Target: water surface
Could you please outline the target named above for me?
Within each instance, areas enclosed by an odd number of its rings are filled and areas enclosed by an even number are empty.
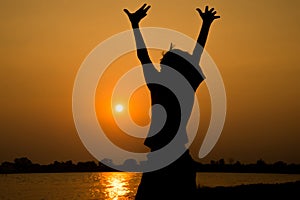
[[[57,173],[23,174],[0,174],[0,200],[16,200],[20,199],[25,200],[87,200],[100,200],[104,199],[111,200],[129,200],[134,199],[141,177],[141,173],[109,172],[103,172],[99,173]],[[229,186],[245,184],[260,183],[280,183],[300,180],[300,174],[296,175],[292,174],[265,174],[243,173],[197,173],[197,182],[198,186],[208,186],[212,187],[217,186]]]

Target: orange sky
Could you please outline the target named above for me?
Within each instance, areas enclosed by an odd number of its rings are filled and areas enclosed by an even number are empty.
[[[195,10],[196,6],[202,8],[207,4],[216,8],[221,18],[212,25],[206,48],[218,66],[223,78],[227,94],[228,104],[228,111],[223,133],[213,150],[202,162],[221,158],[239,160],[243,162],[254,162],[261,158],[270,162],[279,160],[300,163],[300,128],[299,124],[300,114],[300,80],[297,76],[300,72],[299,44],[300,38],[299,14],[300,2],[294,1],[264,0],[242,1],[236,0],[220,1],[214,0],[208,1],[184,0],[162,1],[154,0],[145,2],[153,5],[146,19],[140,25],[144,27],[150,26],[170,28],[196,39],[201,22]],[[0,128],[0,162],[7,160],[11,161],[16,157],[27,156],[35,162],[48,163],[57,160],[62,161],[71,159],[75,161],[92,160],[91,156],[82,144],[76,132],[72,116],[72,89],[77,71],[85,58],[94,47],[109,37],[130,28],[127,18],[122,11],[124,7],[132,10],[137,8],[145,1],[124,1],[94,0],[83,3],[83,1],[11,1],[6,0],[0,2],[0,81]],[[204,116],[209,116],[209,100],[204,83],[199,89],[203,125],[199,130],[204,132],[207,120]],[[154,51],[150,56],[157,61],[160,57],[160,53]],[[132,54],[132,65],[139,62]],[[203,136],[199,134],[198,138],[199,142]],[[101,109],[101,104],[95,107]]]

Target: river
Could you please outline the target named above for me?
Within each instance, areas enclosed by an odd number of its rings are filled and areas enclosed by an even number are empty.
[[[0,174],[0,200],[13,200],[17,199],[28,200],[60,200],[64,199],[71,200],[83,200],[87,199],[94,200],[127,200],[134,199],[141,177],[141,173],[111,172],[101,172],[97,173],[51,173],[17,174]],[[207,186],[211,187],[220,186],[231,186],[244,184],[267,183],[282,183],[300,180],[300,174],[268,174],[246,173],[206,173],[198,172],[196,180],[199,187]]]

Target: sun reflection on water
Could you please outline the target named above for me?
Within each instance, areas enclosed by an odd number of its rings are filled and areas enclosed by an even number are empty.
[[[110,199],[114,200],[118,200],[119,197],[123,197],[126,196],[127,193],[129,193],[128,187],[127,189],[126,186],[128,184],[126,180],[124,180],[124,177],[121,177],[111,176],[108,181],[108,186],[107,184],[106,192],[107,192]]]
[[[140,176],[139,176],[135,173],[112,172],[106,172],[104,173],[93,173],[93,175],[89,177],[90,181],[92,179],[94,183],[90,189],[90,195],[94,198],[100,197],[100,199],[111,200],[129,200],[134,199],[135,194],[136,194],[138,183],[140,180]]]

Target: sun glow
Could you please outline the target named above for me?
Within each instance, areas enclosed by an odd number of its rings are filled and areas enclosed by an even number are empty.
[[[106,198],[112,200],[127,199],[130,193],[135,192],[136,191],[132,191],[130,187],[129,182],[131,180],[132,176],[131,174],[115,173],[108,173],[102,178],[106,178],[103,180],[106,180],[105,185],[106,185],[105,192],[105,196],[109,198]]]
[[[123,105],[119,104],[118,103],[115,107],[115,111],[120,113],[120,111],[121,113],[124,109]]]

